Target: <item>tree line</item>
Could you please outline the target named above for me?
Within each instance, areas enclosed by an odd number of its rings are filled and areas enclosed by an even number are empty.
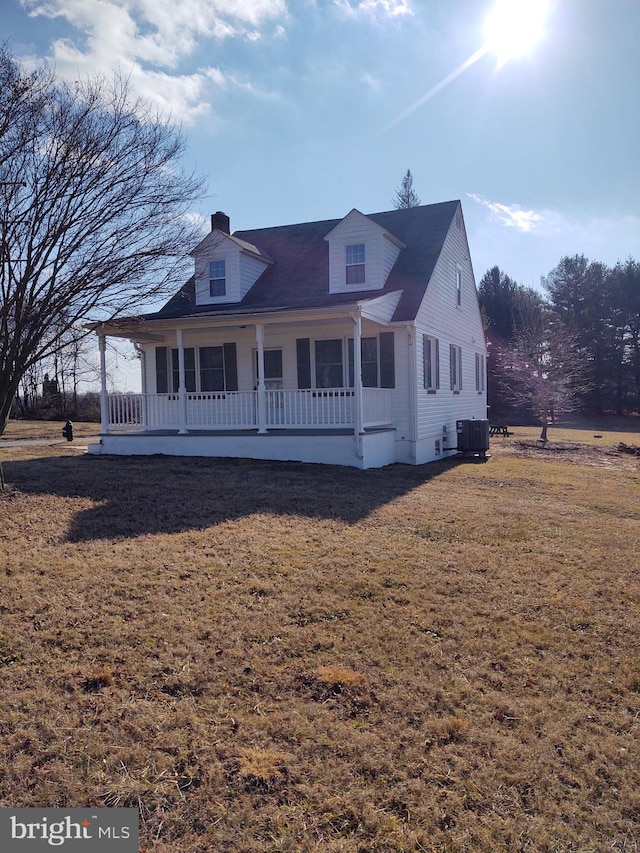
[[[571,410],[587,415],[627,414],[640,412],[640,263],[631,258],[612,267],[597,261],[589,261],[584,255],[564,256],[542,281],[542,291],[520,285],[496,266],[488,270],[479,283],[478,293],[490,354],[488,362],[488,393],[491,419],[534,418],[544,425],[558,415]]]

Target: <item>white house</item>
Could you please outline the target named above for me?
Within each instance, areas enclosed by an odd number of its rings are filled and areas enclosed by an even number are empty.
[[[420,464],[445,457],[456,450],[456,420],[486,418],[486,348],[462,211],[459,200],[365,215],[354,209],[341,219],[230,233],[228,216],[220,212],[212,215],[212,230],[193,251],[194,275],[159,312],[97,325],[102,363],[102,422],[100,443],[90,449],[103,454],[159,454],[294,460],[370,468],[397,462]],[[128,337],[141,353],[142,394],[106,394],[105,337]]]

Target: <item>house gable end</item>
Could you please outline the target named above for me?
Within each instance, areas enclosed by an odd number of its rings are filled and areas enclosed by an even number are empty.
[[[461,210],[459,206],[449,227],[433,270],[430,284],[426,291],[416,314],[415,321],[418,328],[440,339],[462,347],[465,353],[472,351],[487,355],[482,320],[468,242]]]
[[[216,229],[208,234],[191,253],[195,262],[194,284],[195,288],[195,306],[240,303],[272,261],[254,245]]]
[[[389,274],[402,250],[406,246],[397,237],[355,208],[323,237],[329,245],[329,294],[341,294],[384,289]]]

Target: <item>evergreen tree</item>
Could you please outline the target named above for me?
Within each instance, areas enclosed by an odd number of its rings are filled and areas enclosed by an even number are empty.
[[[413,177],[410,169],[408,169],[402,180],[400,187],[396,189],[396,193],[395,198],[391,200],[396,209],[411,208],[421,204],[421,200],[413,188]]]

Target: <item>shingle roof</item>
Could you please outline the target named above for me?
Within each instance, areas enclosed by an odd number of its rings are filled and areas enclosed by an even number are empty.
[[[405,244],[406,248],[401,250],[382,290],[342,294],[329,294],[329,252],[325,236],[340,223],[340,219],[234,232],[233,237],[258,247],[259,251],[275,261],[262,274],[240,303],[196,306],[195,301],[195,282],[193,277],[155,314],[147,315],[147,319],[174,319],[207,314],[233,314],[337,306],[395,291],[402,290],[402,295],[394,313],[393,321],[412,321],[415,317],[459,204],[458,200],[441,203],[370,214],[369,218]]]

